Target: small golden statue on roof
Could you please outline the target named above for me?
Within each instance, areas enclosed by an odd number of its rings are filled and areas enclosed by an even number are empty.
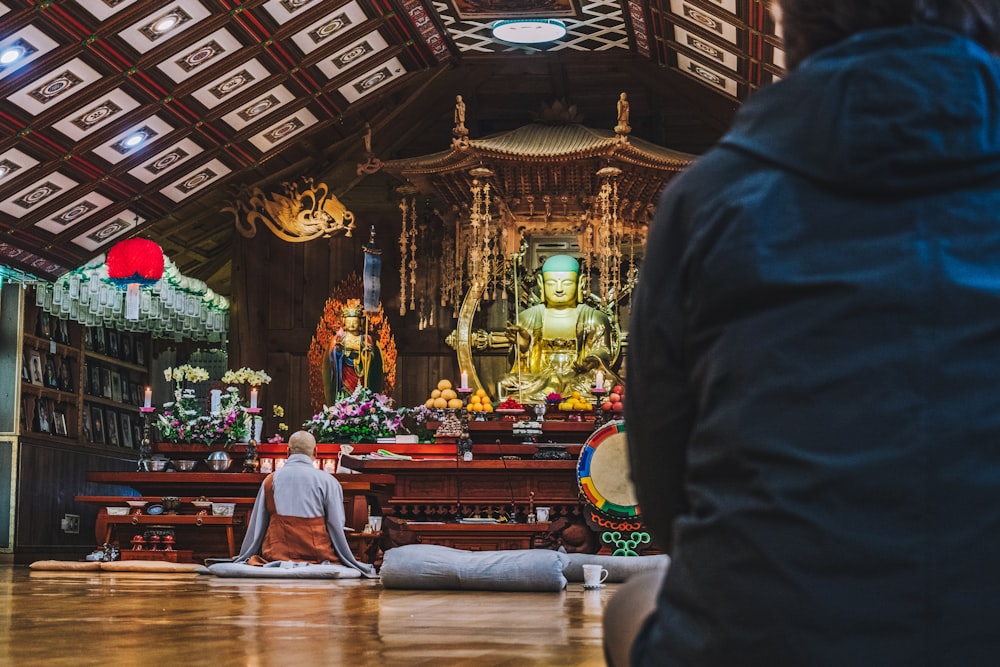
[[[629,117],[630,111],[626,93],[622,92],[617,103],[617,123],[613,130],[620,136],[625,136],[629,134],[631,130],[629,123]]]
[[[456,102],[454,112],[454,122],[453,135],[457,138],[465,137],[469,134],[468,130],[465,126],[466,111],[466,107],[461,95],[456,95]]]

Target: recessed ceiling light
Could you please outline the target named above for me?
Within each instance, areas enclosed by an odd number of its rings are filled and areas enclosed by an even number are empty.
[[[24,54],[24,49],[19,47],[9,47],[0,52],[0,66],[6,66],[14,62]]]
[[[139,132],[134,134],[127,137],[124,142],[125,146],[131,148],[136,146],[144,141],[146,137],[145,133]]]
[[[518,19],[514,20],[501,20],[493,24],[492,33],[495,38],[506,42],[518,44],[539,44],[554,41],[566,35],[567,31],[565,24],[561,21],[553,19]]]
[[[179,17],[175,14],[170,14],[156,21],[153,27],[153,29],[156,33],[163,34],[177,26],[180,21]]]

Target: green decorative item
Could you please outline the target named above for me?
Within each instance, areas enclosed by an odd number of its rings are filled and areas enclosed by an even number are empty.
[[[639,556],[637,549],[640,545],[647,544],[652,540],[648,532],[632,531],[629,537],[623,537],[619,531],[609,531],[603,533],[601,538],[603,542],[614,546],[616,550],[610,555],[615,556]]]

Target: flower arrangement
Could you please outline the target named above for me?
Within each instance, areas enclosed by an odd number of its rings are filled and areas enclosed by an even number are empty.
[[[434,436],[434,429],[428,428],[427,422],[442,422],[446,416],[445,409],[437,408],[428,408],[424,403],[408,410],[403,420],[402,427],[414,435],[417,435],[420,442],[433,442]]]
[[[237,370],[227,370],[222,376],[221,381],[228,385],[247,384],[251,386],[258,386],[270,383],[272,378],[263,370],[253,370],[246,367],[243,367]]]
[[[169,367],[164,370],[165,380],[175,382],[180,387],[182,382],[197,382],[206,381],[210,378],[208,372],[203,368],[186,364],[176,367]],[[178,389],[175,389],[175,397],[177,394]]]
[[[280,443],[284,441],[284,437],[280,432],[286,431],[290,430],[287,424],[283,422],[279,422],[277,426],[277,431],[272,437],[268,438],[268,443]],[[283,406],[275,404],[272,407],[272,417],[279,419],[283,418],[285,414]]]
[[[246,440],[248,434],[245,409],[241,404],[238,387],[228,387],[221,398],[218,413],[209,414],[196,396],[194,389],[187,387],[185,383],[208,381],[209,375],[205,369],[188,365],[164,370],[165,379],[175,382],[174,401],[164,403],[162,413],[158,416],[157,425],[161,438],[173,442],[197,442],[205,444],[222,443],[228,445]]]
[[[342,441],[352,442],[373,441],[380,437],[391,437],[399,430],[404,415],[408,412],[407,408],[393,409],[392,400],[383,394],[375,393],[363,386],[358,386],[350,396],[330,406],[323,406],[322,411],[303,423],[303,428],[311,432],[319,442]]]

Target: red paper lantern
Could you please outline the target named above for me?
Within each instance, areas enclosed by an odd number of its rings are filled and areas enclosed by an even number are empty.
[[[106,263],[110,280],[120,287],[124,288],[130,284],[149,286],[161,279],[164,271],[164,255],[161,247],[150,239],[134,238],[119,242],[109,250],[106,259]]]

